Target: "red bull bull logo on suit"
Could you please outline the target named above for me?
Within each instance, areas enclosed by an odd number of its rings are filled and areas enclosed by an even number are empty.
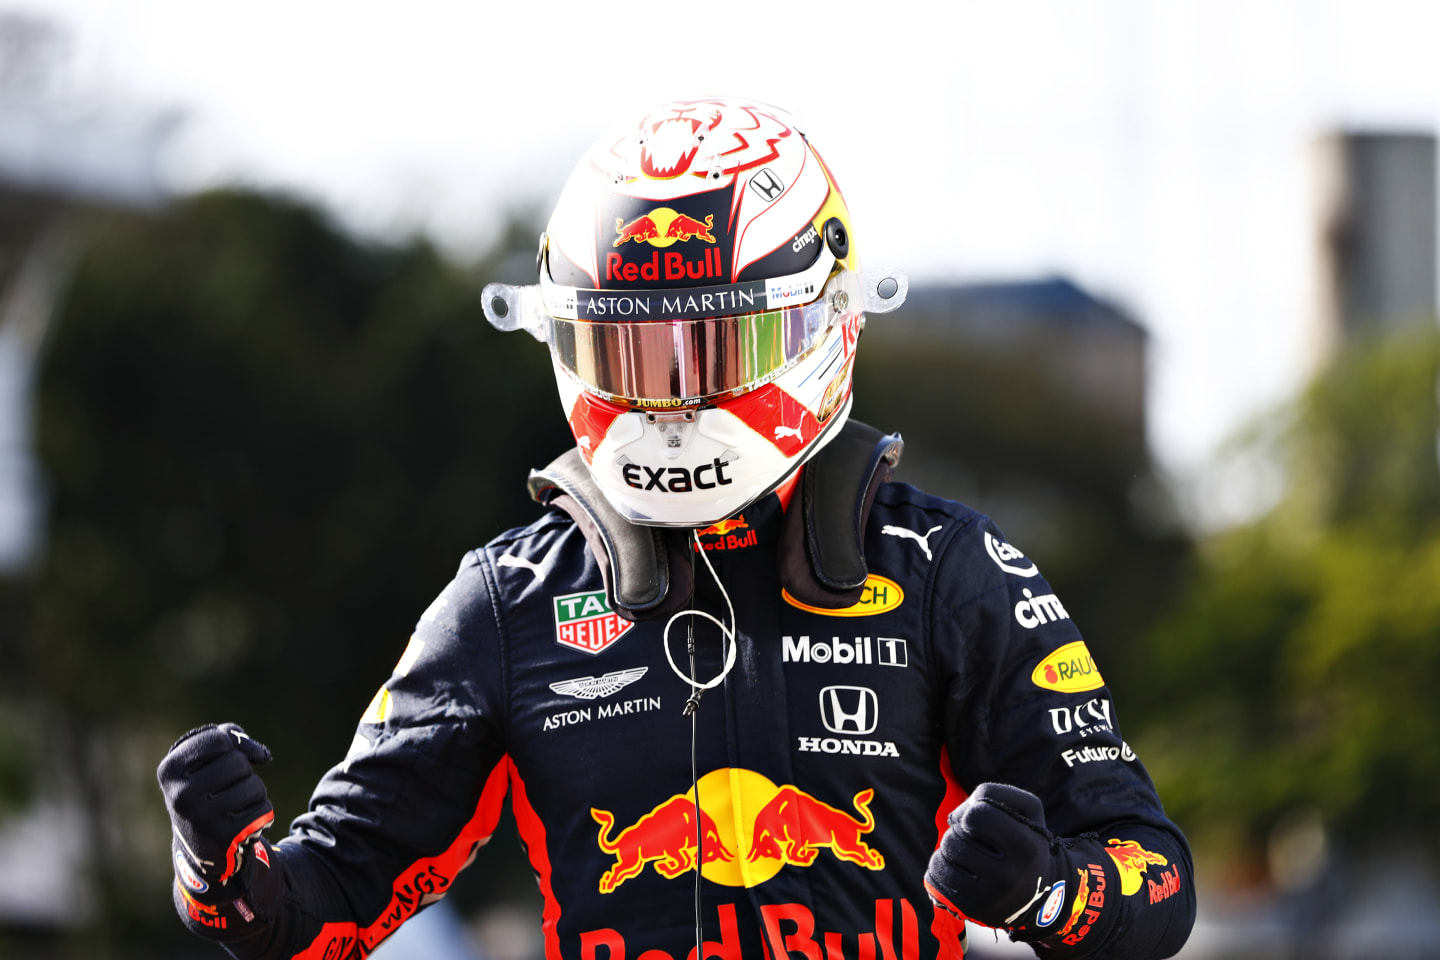
[[[699,782],[699,805],[697,810],[694,790],[673,796],[615,834],[615,817],[610,811],[591,809],[601,828],[597,840],[601,849],[617,859],[598,881],[601,893],[609,893],[650,866],[670,880],[699,867],[704,878],[723,885],[751,887],[764,883],[788,865],[808,867],[823,853],[872,871],[884,869],[885,857],[864,839],[876,824],[870,810],[875,790],[863,789],[849,799],[849,808],[833,805],[793,785],[777,785],[761,774],[741,768],[724,768],[707,773]],[[701,843],[697,856],[697,825]]]
[[[733,853],[724,844],[714,820],[702,809],[697,809],[690,794],[672,796],[611,839],[609,835],[615,821],[610,812],[592,808],[591,814],[601,827],[598,843],[603,852],[616,856],[616,862],[601,878],[599,888],[601,893],[610,893],[623,882],[639,874],[648,863],[653,863],[656,871],[670,880],[694,869],[697,852],[697,836],[703,847],[701,857],[705,862],[733,859]]]

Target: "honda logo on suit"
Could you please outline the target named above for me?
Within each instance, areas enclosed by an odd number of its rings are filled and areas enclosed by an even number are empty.
[[[867,735],[874,731],[878,722],[878,699],[873,689],[857,686],[827,686],[820,691],[820,705],[822,720],[826,729],[833,733],[855,735]]]

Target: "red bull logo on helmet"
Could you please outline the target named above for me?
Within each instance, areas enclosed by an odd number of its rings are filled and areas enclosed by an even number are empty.
[[[741,768],[721,768],[700,778],[698,808],[694,790],[673,796],[615,834],[615,818],[612,812],[592,808],[592,815],[601,828],[597,840],[602,851],[617,858],[599,879],[599,891],[608,894],[652,864],[658,874],[672,880],[697,868],[706,879],[726,886],[753,887],[768,881],[787,865],[809,867],[823,853],[872,871],[884,869],[885,857],[864,839],[876,825],[870,810],[875,790],[866,788],[853,795],[848,809],[834,806],[793,785],[777,785],[761,774]]]
[[[664,286],[693,286],[698,280],[727,281],[721,249],[728,249],[728,238],[716,222],[715,214],[694,209],[688,213],[662,205],[643,213],[622,208],[615,211],[613,236],[603,258],[603,284],[630,283]]]
[[[649,260],[626,262],[618,252],[606,254],[605,280],[629,282],[644,281],[654,282],[665,281],[679,281],[724,278],[720,249],[706,248],[700,258],[687,257],[676,251],[668,251],[662,256],[659,251],[653,252]],[[615,313],[625,315],[624,301],[617,301]],[[644,308],[631,308],[631,316],[638,310]]]
[[[622,217],[616,217],[616,237],[612,246],[619,247],[628,242],[646,242],[654,246],[664,248],[676,243],[697,239],[713,244],[716,240],[711,231],[714,225],[714,214],[705,215],[703,222],[667,207],[659,207],[626,223]]]

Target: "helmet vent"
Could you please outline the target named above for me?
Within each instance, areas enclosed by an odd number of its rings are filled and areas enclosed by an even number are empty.
[[[832,217],[826,221],[823,230],[824,237],[828,247],[838,260],[844,260],[848,254],[848,233],[840,218]]]

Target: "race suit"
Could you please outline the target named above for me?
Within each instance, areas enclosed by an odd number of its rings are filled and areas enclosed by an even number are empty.
[[[326,774],[287,838],[254,851],[238,901],[207,908],[175,893],[186,924],[245,958],[363,957],[419,909],[443,896],[493,833],[507,794],[542,895],[546,960],[696,960],[695,865],[700,867],[705,960],[959,960],[963,925],[932,906],[921,880],[950,812],[976,785],[990,780],[1020,786],[1042,797],[1049,828],[1061,836],[1093,835],[1109,847],[1071,881],[1077,889],[1041,950],[1059,956],[1153,957],[1176,951],[1194,919],[1191,857],[1183,834],[1166,818],[1146,770],[1120,736],[1116,707],[1073,621],[1037,569],[985,516],[896,482],[878,486],[863,543],[869,574],[859,602],[841,611],[808,608],[782,590],[775,563],[782,508],[773,494],[697,538],[694,606],[733,626],[734,663],[722,683],[705,693],[692,720],[683,711],[693,688],[675,673],[691,671],[686,634],[694,630],[696,679],[709,680],[724,668],[720,631],[710,621],[684,616],[668,630],[663,620],[631,622],[610,611],[598,563],[573,519],[555,510],[465,556],[456,577],[423,614],[396,668],[364,713],[348,757]]]

